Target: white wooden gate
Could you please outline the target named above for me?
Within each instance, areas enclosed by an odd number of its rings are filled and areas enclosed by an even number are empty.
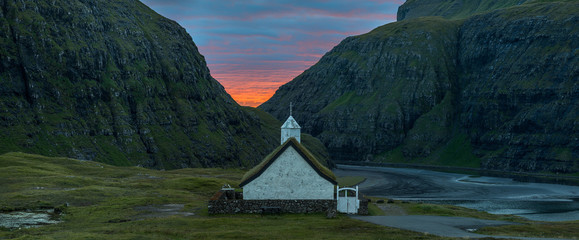
[[[340,212],[350,214],[357,214],[360,203],[358,199],[358,185],[354,188],[350,188],[346,187],[341,189],[338,185],[337,188],[336,194],[337,204],[337,211]],[[349,196],[348,191],[353,191],[355,192],[355,196]],[[340,192],[344,191],[344,196],[342,197],[340,196]]]

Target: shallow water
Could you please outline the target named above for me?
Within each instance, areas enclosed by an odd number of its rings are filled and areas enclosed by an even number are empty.
[[[535,201],[506,200],[494,199],[492,200],[444,200],[426,201],[428,202],[440,204],[449,204],[484,211],[493,214],[508,214],[520,216],[535,221],[568,221],[579,220],[579,202],[575,201],[563,201],[553,200]]]
[[[0,227],[9,228],[27,228],[39,226],[43,225],[54,224],[58,223],[61,221],[53,219],[53,210],[41,210],[37,211],[19,211],[4,213],[0,213]]]
[[[469,208],[488,212],[494,214],[512,214],[538,221],[562,221],[579,220],[579,187],[555,184],[533,183],[518,182],[508,178],[490,177],[473,177],[462,174],[447,173],[415,169],[351,166],[339,165],[334,173],[339,176],[363,176],[368,179],[359,186],[363,194],[401,200],[417,201],[456,205]]]

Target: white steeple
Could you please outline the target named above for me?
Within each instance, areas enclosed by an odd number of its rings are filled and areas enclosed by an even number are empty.
[[[296,139],[299,142],[301,142],[300,136],[301,132],[301,128],[294,118],[292,116],[292,103],[290,103],[290,115],[283,125],[281,127],[281,144],[282,144],[290,138],[292,137]]]

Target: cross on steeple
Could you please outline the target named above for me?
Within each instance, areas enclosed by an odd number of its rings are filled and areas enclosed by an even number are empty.
[[[294,103],[290,102],[290,116],[292,116],[292,110],[293,104]]]

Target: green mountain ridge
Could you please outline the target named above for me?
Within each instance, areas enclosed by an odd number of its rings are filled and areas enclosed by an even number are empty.
[[[0,153],[20,151],[51,156],[63,156],[86,160],[94,160],[116,165],[133,166],[137,165],[161,169],[168,169],[188,167],[251,166],[260,162],[263,157],[278,145],[279,131],[271,131],[260,117],[239,106],[211,76],[203,56],[199,52],[190,35],[174,21],[164,18],[137,0],[70,0],[41,0],[27,1],[1,0],[0,5]]]
[[[530,2],[533,0],[450,0],[452,1],[444,0],[407,0],[404,4],[400,6],[397,15],[397,20],[400,21],[407,19],[411,19],[426,16],[440,16],[449,19],[458,19],[470,17],[474,14],[481,13],[503,8],[520,5],[526,2]]]
[[[480,1],[449,12],[436,10],[466,1],[433,1],[409,1],[400,7],[407,19],[379,27],[366,34],[347,38],[323,56],[319,62],[290,82],[280,87],[274,96],[259,107],[279,118],[282,113],[275,107],[293,102],[297,108],[294,115],[304,130],[319,138],[327,147],[333,160],[376,161],[437,164],[535,172],[545,171],[568,173],[579,171],[579,137],[578,130],[579,64],[577,47],[579,43],[579,4],[575,1]],[[424,3],[430,7],[419,6]]]

